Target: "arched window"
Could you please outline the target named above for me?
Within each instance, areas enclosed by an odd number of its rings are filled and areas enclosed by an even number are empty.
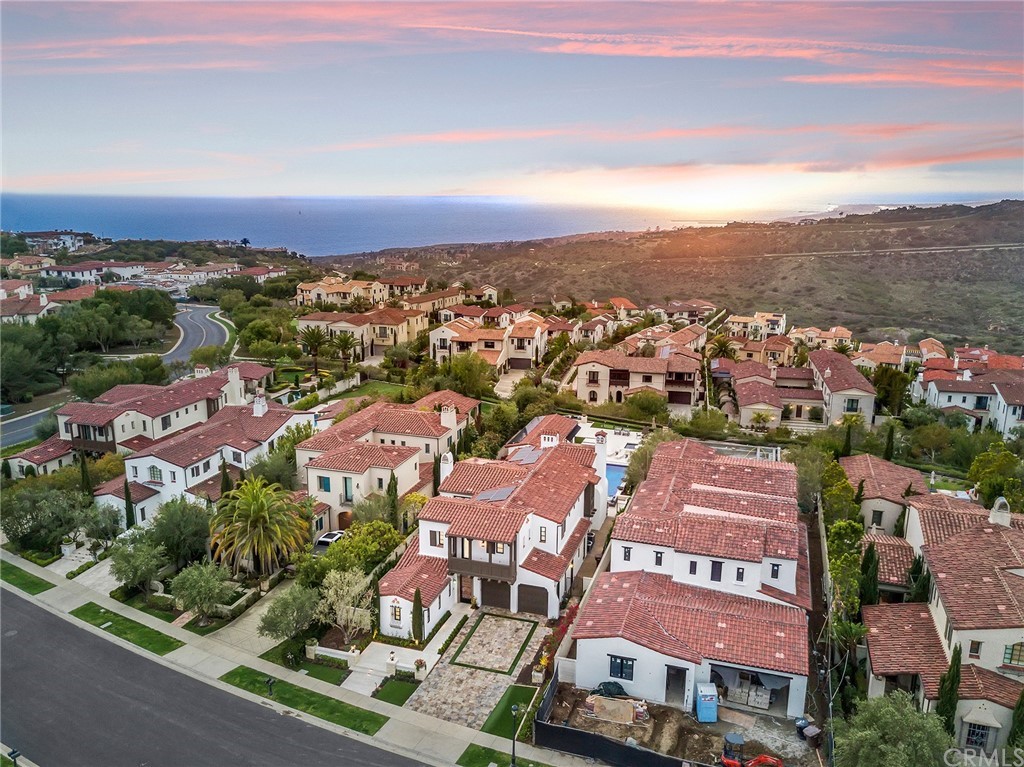
[[[597,402],[598,399],[598,395],[596,391],[590,391],[589,394],[589,401],[592,402]]]

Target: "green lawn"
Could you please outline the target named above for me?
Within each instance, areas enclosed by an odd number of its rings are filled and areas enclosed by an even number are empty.
[[[14,762],[9,758],[5,755],[0,755],[0,767],[14,767]]]
[[[138,592],[123,603],[127,605],[166,622],[172,622],[176,616],[174,612],[160,609],[150,606],[147,601],[147,596],[140,592]]]
[[[91,601],[71,611],[71,615],[111,633],[136,645],[162,656],[184,645],[183,642],[116,613],[110,612]]]
[[[184,628],[193,633],[204,636],[220,629],[227,625],[231,621],[215,618],[210,618],[209,623],[205,626],[199,626],[197,622],[198,618],[194,618],[185,624]]]
[[[410,696],[415,692],[418,687],[416,683],[395,679],[391,679],[377,692],[376,697],[397,706],[403,706]]]
[[[54,587],[53,584],[5,561],[0,561],[0,579],[23,591],[32,595],[36,595]]]
[[[400,385],[381,381],[372,380],[366,382],[335,397],[330,399],[341,399],[375,395],[389,395],[398,393],[403,391],[404,387]]]
[[[510,755],[497,750],[477,745],[472,743],[457,760],[456,764],[461,767],[487,767],[494,763],[499,767],[509,767],[511,760]],[[551,767],[545,763],[525,759],[517,754],[517,764],[521,767]]]
[[[260,657],[290,670],[305,670],[308,676],[336,685],[340,685],[348,675],[348,670],[320,663],[311,662],[305,658],[303,643],[292,640],[287,640],[263,653]],[[290,650],[295,660],[290,666],[286,655]]]
[[[39,444],[43,441],[35,438],[3,448],[0,452],[0,457],[6,458],[10,456]]]
[[[512,738],[513,722],[511,708],[516,703],[519,707],[517,720],[520,724],[537,690],[533,687],[514,685],[509,687],[485,722],[481,729],[486,733],[507,738]]]
[[[311,715],[365,734],[373,735],[388,722],[388,717],[360,708],[281,680],[275,680],[273,699],[286,706],[300,710]],[[240,666],[221,676],[221,680],[235,686],[266,698],[267,694],[266,675],[249,667]]]

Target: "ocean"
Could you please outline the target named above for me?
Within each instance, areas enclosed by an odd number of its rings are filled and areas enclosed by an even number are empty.
[[[99,237],[117,239],[222,240],[248,239],[254,247],[283,247],[307,256],[339,255],[384,249],[450,243],[491,242],[534,239],[598,231],[640,231],[695,223],[675,221],[664,211],[545,205],[506,198],[476,197],[301,197],[261,198],[139,197],[4,194],[0,195],[0,225],[6,231],[34,231],[60,229],[90,232]]]

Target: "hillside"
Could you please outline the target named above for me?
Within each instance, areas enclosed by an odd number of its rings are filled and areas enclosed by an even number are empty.
[[[801,224],[779,222],[767,224],[737,223],[715,228],[690,228],[633,234],[611,233],[546,240],[406,249],[325,259],[338,265],[370,268],[383,255],[398,255],[419,263],[423,274],[450,281],[459,279],[511,288],[519,299],[545,300],[554,292],[571,294],[579,300],[624,295],[640,303],[676,298],[700,297],[742,312],[785,309],[794,323],[822,325],[845,324],[860,338],[934,335],[947,342],[987,343],[1006,351],[1024,353],[1024,201],[1005,201],[978,207],[903,208]]]

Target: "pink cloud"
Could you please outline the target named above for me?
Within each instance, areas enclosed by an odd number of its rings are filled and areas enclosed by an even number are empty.
[[[928,87],[974,88],[979,89],[1012,90],[1021,88],[1020,76],[986,75],[950,72],[916,70],[830,73],[822,74],[790,75],[783,78],[785,81],[808,84],[854,85],[882,87],[903,87],[907,86]]]

